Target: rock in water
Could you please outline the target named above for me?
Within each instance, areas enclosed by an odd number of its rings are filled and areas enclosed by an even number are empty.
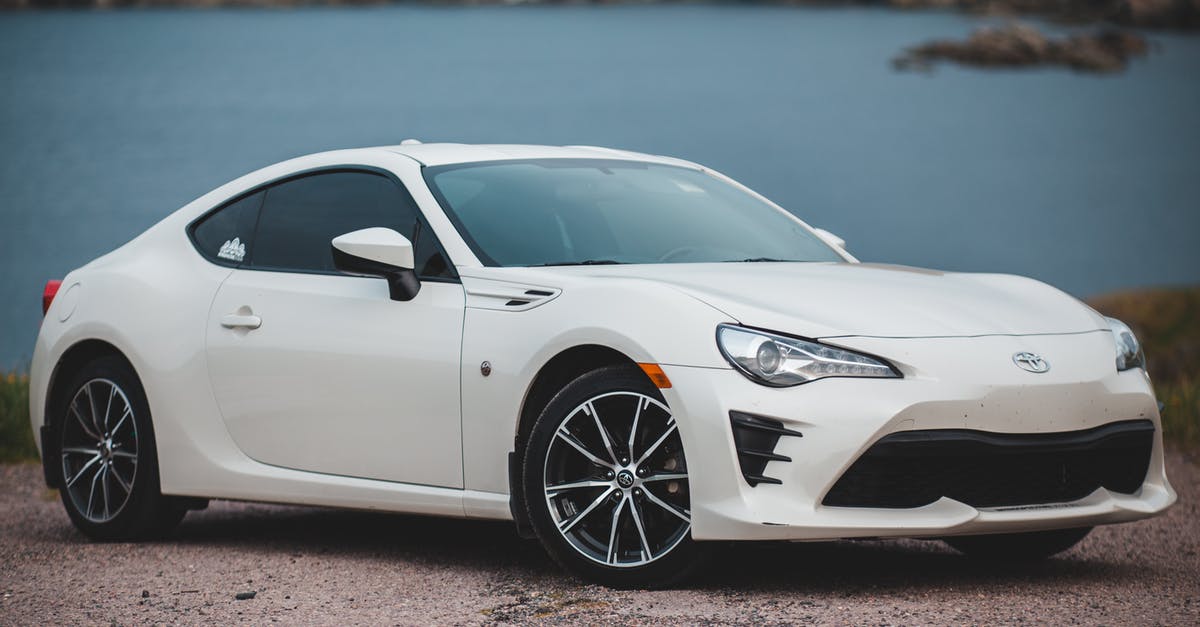
[[[908,50],[893,61],[894,68],[901,70],[916,69],[921,70],[930,69],[935,61],[945,60],[967,65],[985,67],[1021,67],[1043,65],[1063,65],[1076,70],[1098,72],[1115,72],[1125,68],[1130,57],[1147,54],[1148,46],[1144,38],[1134,33],[1114,30],[1106,30],[1095,33],[1073,35],[1060,39],[1050,39],[1033,27],[1025,24],[1012,23],[1001,27],[978,28],[966,41],[934,41]]]

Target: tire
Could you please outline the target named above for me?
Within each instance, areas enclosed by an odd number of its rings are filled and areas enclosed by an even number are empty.
[[[1045,559],[1069,549],[1079,543],[1093,528],[1084,527],[1047,531],[1007,534],[950,537],[942,538],[948,545],[971,558],[992,561],[1035,561]]]
[[[548,404],[533,427],[527,443],[523,464],[524,499],[532,528],[548,554],[564,568],[582,578],[616,588],[662,588],[681,581],[703,565],[707,551],[691,539],[686,457],[673,418],[657,388],[637,369],[619,366],[599,369],[583,375],[566,385]]]
[[[155,442],[149,406],[140,382],[128,363],[118,357],[110,356],[92,360],[73,376],[54,403],[51,414],[59,440],[55,452],[60,459],[47,461],[59,474],[60,497],[74,525],[90,539],[102,541],[127,541],[160,537],[177,525],[187,512],[181,501],[161,495]]]

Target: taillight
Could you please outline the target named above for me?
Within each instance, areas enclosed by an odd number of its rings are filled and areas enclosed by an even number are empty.
[[[43,315],[45,315],[62,284],[62,280],[51,280],[46,283],[43,293],[42,303]]]

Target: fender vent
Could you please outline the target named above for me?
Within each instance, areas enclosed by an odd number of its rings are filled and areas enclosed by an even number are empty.
[[[792,458],[773,452],[781,436],[803,437],[802,433],[784,427],[781,421],[735,411],[729,411],[734,440],[742,474],[749,485],[754,487],[761,483],[782,484],[781,480],[763,475],[767,464],[771,461],[791,462]]]
[[[463,281],[467,291],[467,306],[472,308],[508,311],[525,311],[549,302],[560,294],[562,290],[503,282],[473,279],[469,282]]]
[[[534,298],[520,299],[512,299],[505,303],[505,307],[522,307],[536,301],[540,301],[555,296],[555,292],[543,290],[535,290],[531,289],[524,292],[524,296]]]

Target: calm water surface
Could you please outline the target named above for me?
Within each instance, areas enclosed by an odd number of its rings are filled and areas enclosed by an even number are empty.
[[[934,37],[962,37],[979,22],[956,14],[783,8],[653,7],[386,8],[255,11],[146,11],[0,14],[0,367],[23,364],[33,347],[42,284],[119,245],[196,196],[240,174],[275,161],[313,151],[397,142],[407,137],[447,141],[608,145],[698,160],[740,179],[810,221],[842,235],[861,259],[960,270],[1029,274],[1081,296],[1131,286],[1200,282],[1200,38],[1155,34],[1160,51],[1118,76],[1079,75],[1060,70],[982,72],[945,67],[930,75],[893,73],[887,62],[898,50]]]

